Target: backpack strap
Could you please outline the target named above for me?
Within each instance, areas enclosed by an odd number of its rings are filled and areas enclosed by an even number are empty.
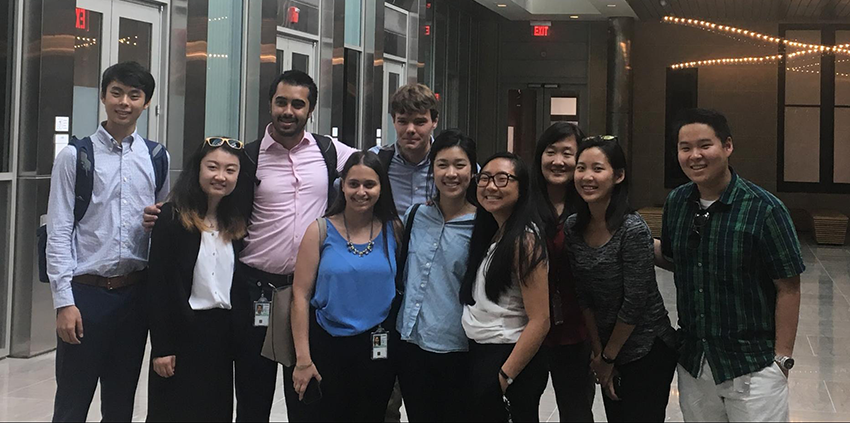
[[[333,204],[337,193],[334,187],[335,180],[339,177],[337,169],[338,165],[337,152],[336,148],[331,138],[323,135],[313,133],[312,134],[318,145],[326,165],[328,176],[328,210]]]
[[[396,288],[398,295],[403,295],[405,290],[404,285],[404,272],[406,265],[406,260],[408,256],[409,245],[410,241],[412,228],[416,213],[421,204],[415,204],[410,211],[406,220],[401,246],[397,260]]]
[[[91,201],[93,187],[95,162],[93,150],[93,144],[90,137],[79,139],[73,137],[68,144],[76,148],[77,152],[75,187],[74,218],[75,224],[81,221],[84,216]]]
[[[384,146],[380,148],[377,154],[380,162],[385,172],[388,172],[390,164],[395,153],[395,145],[390,145],[388,146]]]
[[[169,167],[167,152],[165,147],[160,143],[146,139],[144,139],[149,151],[154,171],[155,181],[155,197],[159,194],[163,187],[168,173]]]

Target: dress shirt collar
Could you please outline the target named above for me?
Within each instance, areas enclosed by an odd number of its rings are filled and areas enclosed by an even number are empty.
[[[430,155],[430,144],[429,146],[429,153],[425,155],[425,157],[417,164],[412,164],[407,161],[401,154],[398,146],[398,142],[393,144],[394,152],[394,158],[401,161],[403,164],[417,167],[424,166],[430,166],[430,161],[429,159]],[[433,134],[430,137],[430,143],[432,145],[434,141]]]
[[[745,192],[740,188],[738,183],[740,179],[739,177],[733,168],[729,167],[731,175],[730,181],[715,204],[717,209],[728,209],[734,201],[738,200]],[[691,192],[689,196],[690,202],[699,206],[700,194],[699,189],[696,184],[693,184]]]
[[[264,137],[261,142],[261,152],[265,152],[270,148],[276,148],[275,145],[276,145],[285,150],[291,151],[282,146],[273,139],[270,132],[272,128],[271,129],[271,122],[266,128]],[[316,142],[314,137],[309,131],[305,131],[303,139],[291,150],[294,150],[301,146],[304,146],[312,144]]]
[[[120,143],[105,129],[105,121],[99,125],[97,130],[94,135],[96,139],[100,140],[106,147],[112,148],[121,149],[123,145],[128,145],[131,150],[134,150],[135,140],[138,136],[137,128]]]

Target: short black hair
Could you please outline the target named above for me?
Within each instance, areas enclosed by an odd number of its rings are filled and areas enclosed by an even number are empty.
[[[308,99],[311,112],[315,109],[317,100],[317,86],[312,78],[307,73],[297,70],[288,70],[277,77],[275,81],[271,85],[269,91],[269,102],[273,101],[277,88],[280,83],[283,83],[287,85],[305,87],[309,89]]]
[[[101,90],[102,99],[106,94],[108,86],[111,82],[116,81],[131,87],[141,89],[145,95],[145,105],[150,102],[154,92],[155,86],[155,81],[151,73],[137,62],[133,61],[128,61],[115,64],[106,69],[102,75]]]
[[[682,127],[691,124],[705,124],[712,128],[721,143],[725,143],[732,135],[731,130],[726,117],[721,113],[715,110],[699,108],[692,108],[680,112],[676,117],[673,129],[677,140]]]

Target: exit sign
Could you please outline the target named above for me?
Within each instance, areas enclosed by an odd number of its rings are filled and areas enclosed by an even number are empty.
[[[549,26],[540,25],[537,25],[533,26],[533,36],[540,37],[548,37],[549,35]]]

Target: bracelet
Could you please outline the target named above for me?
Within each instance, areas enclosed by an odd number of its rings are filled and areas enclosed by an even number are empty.
[[[304,370],[309,368],[314,365],[313,364],[311,360],[311,362],[305,365],[297,365],[296,363],[295,370]]]
[[[505,373],[503,369],[500,368],[499,370],[499,374],[505,379],[506,383],[510,386],[514,381],[514,379],[510,377]]]
[[[604,362],[607,364],[615,364],[616,360],[616,358],[613,358],[613,359],[606,356],[606,355],[603,350],[603,352],[600,353],[600,356],[603,362]]]

